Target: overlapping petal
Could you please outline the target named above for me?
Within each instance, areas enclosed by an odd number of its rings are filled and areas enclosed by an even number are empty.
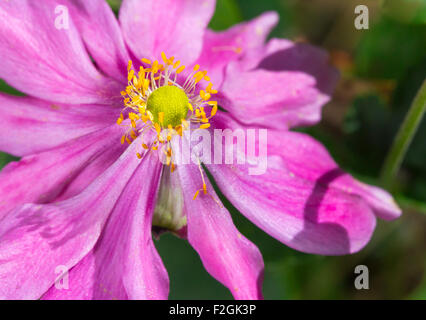
[[[47,205],[25,204],[13,210],[0,221],[0,280],[2,284],[0,288],[0,299],[38,299],[52,286],[57,276],[58,267],[72,268],[90,252],[98,239],[104,227],[109,214],[113,209],[127,183],[140,162],[134,155],[137,146],[136,142],[101,176],[97,179],[82,193],[75,197],[62,202]]]
[[[304,252],[331,255],[352,253],[361,249],[369,240],[375,227],[375,217],[368,205],[360,196],[350,194],[330,185],[337,175],[334,170],[324,171],[322,175],[314,180],[309,180],[290,170],[281,151],[269,146],[272,142],[268,142],[267,159],[267,171],[261,175],[250,175],[249,167],[257,165],[254,159],[246,158],[246,165],[239,165],[235,162],[231,165],[207,165],[220,189],[239,211],[266,232],[291,247]],[[214,128],[233,128],[237,125],[228,117],[222,114],[217,117]],[[275,137],[268,135],[268,140]],[[282,135],[288,134],[283,130]]]
[[[27,94],[50,101],[75,104],[83,103],[90,104],[95,103],[108,104],[120,97],[121,85],[103,76],[93,65],[67,8],[59,1],[44,1],[16,0],[16,1],[0,1],[0,49],[2,56],[0,63],[0,78],[4,79],[8,84]]]
[[[350,175],[339,168],[326,149],[318,142],[309,136],[305,134],[294,132],[288,132],[284,133],[271,131],[269,134],[269,142],[268,146],[269,150],[272,154],[278,154],[285,162],[287,169],[299,177],[312,181],[318,181],[322,177],[328,173],[333,173],[333,179],[328,183],[329,188],[335,188],[350,194],[361,196],[373,208],[376,215],[381,218],[389,220],[394,219],[400,216],[401,210],[395,202],[390,194],[380,188],[368,185],[355,179]]]
[[[272,39],[267,46],[249,52],[242,61],[230,63],[227,68],[223,85],[221,90],[222,96],[220,100],[221,105],[234,116],[244,123],[260,125],[264,127],[281,129],[314,124],[320,120],[322,107],[329,101],[338,77],[337,71],[328,64],[328,55],[321,50],[306,44],[293,43],[286,40]]]
[[[184,206],[188,221],[187,230],[187,236],[190,243],[199,254],[205,268],[210,274],[228,288],[236,299],[258,299],[262,298],[261,290],[263,278],[263,260],[258,248],[242,235],[237,230],[228,211],[221,204],[210,183],[206,181],[209,194],[204,194],[202,190],[196,200],[193,199],[194,194],[204,186],[198,168],[194,163],[189,165],[182,165],[177,168],[184,193]]]
[[[97,66],[107,75],[121,82],[127,82],[127,64],[130,58],[126,48],[120,27],[115,16],[107,2],[103,0],[67,0],[67,2],[61,1],[68,6],[71,11],[70,13],[92,58],[96,61]]]
[[[102,105],[72,105],[49,102],[29,97],[20,97],[12,96],[0,93],[0,150],[18,156],[23,156],[36,153],[56,147],[71,140],[87,134],[107,127],[114,123],[117,116],[117,110],[108,106]]]
[[[121,24],[125,40],[129,47],[138,58],[161,59],[161,52],[164,51],[169,56],[173,56],[180,60],[185,64],[189,65],[197,59],[200,54],[202,47],[202,42],[205,30],[213,14],[215,7],[215,0],[124,0],[121,7],[119,19]]]
[[[155,156],[147,155],[132,176],[116,204],[98,242],[92,251],[69,272],[68,288],[64,289],[53,285],[43,298],[50,299],[166,299],[168,295],[168,275],[154,246],[151,235],[151,224],[160,175],[161,165]]]
[[[208,74],[216,88],[220,88],[222,84],[226,65],[231,62],[242,58],[247,52],[259,48],[264,44],[267,37],[272,28],[278,23],[278,15],[274,12],[267,12],[254,19],[251,21],[242,23],[222,32],[217,32],[210,30],[206,30],[203,41],[203,48],[200,56],[197,61],[198,64],[208,71]]]
[[[49,151],[25,157],[18,162],[13,162],[7,165],[0,173],[0,219],[11,209],[23,203],[46,203],[54,200],[63,193],[67,191],[67,185],[77,178],[77,180],[73,185],[73,190],[80,191],[106,169],[105,165],[118,158],[124,149],[118,142],[122,133],[121,128],[113,126],[82,137]],[[97,162],[97,158],[107,153],[110,157],[109,161]],[[91,171],[91,175],[85,174],[87,167],[95,170]]]

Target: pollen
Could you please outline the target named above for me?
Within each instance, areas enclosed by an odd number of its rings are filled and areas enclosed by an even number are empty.
[[[146,152],[161,152],[166,158],[166,164],[173,171],[177,168],[173,160],[173,153],[171,142],[174,136],[182,137],[185,130],[198,129],[208,129],[210,125],[210,120],[218,111],[217,101],[211,99],[213,95],[217,93],[206,71],[199,65],[187,69],[181,62],[173,57],[168,57],[163,51],[160,61],[143,58],[138,70],[131,60],[128,64],[127,71],[128,86],[121,92],[123,99],[124,107],[117,121],[117,125],[128,128],[126,132],[121,139],[122,144],[126,143],[130,144],[140,137],[142,138],[140,151],[136,155],[139,159],[143,158]],[[155,139],[144,140],[145,134],[150,131],[154,134]],[[206,194],[206,188],[203,184],[202,192]],[[182,82],[182,75],[186,75],[186,79]]]

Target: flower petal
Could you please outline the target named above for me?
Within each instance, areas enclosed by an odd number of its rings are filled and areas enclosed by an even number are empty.
[[[288,132],[284,133],[271,131],[269,134],[270,140],[268,147],[273,154],[279,154],[284,161],[288,170],[292,172],[297,176],[312,181],[316,181],[329,172],[335,172],[335,178],[328,184],[329,188],[335,188],[351,194],[361,196],[372,208],[378,217],[388,220],[395,219],[401,215],[401,210],[395,202],[390,194],[380,188],[368,185],[355,179],[350,175],[341,170],[324,147],[318,142],[306,134],[294,132]]]
[[[81,0],[68,0],[66,3],[72,11],[71,13],[76,25],[79,30],[84,42],[97,65],[103,72],[119,81],[127,83],[127,65],[130,58],[126,48],[119,24],[115,16],[107,2],[103,0],[93,0],[89,1]]]
[[[73,105],[57,104],[29,97],[20,97],[12,96],[0,93],[0,150],[7,152],[16,156],[22,156],[37,153],[60,145],[70,140],[109,126],[114,123],[117,117],[117,111],[110,107],[103,105]]]
[[[110,103],[118,98],[121,85],[106,78],[96,70],[87,53],[66,7],[61,5],[61,1],[52,0],[44,1],[34,1],[16,0],[16,1],[0,1],[0,49],[2,56],[0,63],[0,78],[4,79],[7,83],[24,93],[50,101],[75,104]]]
[[[184,192],[184,206],[188,220],[187,229],[187,236],[190,243],[199,254],[205,268],[210,274],[228,288],[236,299],[262,299],[261,287],[263,279],[263,262],[261,254],[256,246],[238,232],[229,213],[219,201],[210,183],[206,182],[209,194],[205,194],[201,191],[197,198],[193,199],[194,194],[204,186],[197,165],[179,165],[177,171],[180,178]]]
[[[121,7],[119,16],[125,40],[128,46],[138,58],[160,59],[162,50],[169,56],[173,56],[180,60],[184,64],[189,65],[196,60],[201,51],[204,32],[213,14],[215,6],[215,0],[124,0]]]
[[[221,91],[223,95],[220,102],[222,106],[242,122],[249,124],[255,124],[270,128],[280,129],[304,125],[313,125],[320,120],[322,107],[329,101],[338,77],[337,71],[328,65],[328,55],[321,50],[307,44],[297,44],[283,39],[273,39],[263,48],[249,52],[242,61],[231,63],[226,70],[225,80]]]
[[[204,36],[203,47],[201,54],[197,61],[198,64],[208,71],[208,74],[216,88],[220,88],[222,83],[226,65],[232,61],[240,59],[246,52],[263,45],[270,31],[278,23],[278,15],[274,12],[267,12],[250,21],[239,24],[225,31],[217,32],[211,30],[207,30]]]
[[[270,146],[268,141],[267,158],[267,171],[261,175],[250,175],[252,167],[257,165],[256,160],[248,156],[244,165],[237,165],[235,159],[233,165],[207,165],[220,189],[236,208],[250,220],[269,234],[292,248],[305,252],[328,255],[334,255],[352,253],[361,249],[370,239],[375,227],[375,217],[366,202],[360,196],[352,195],[330,186],[337,174],[334,170],[328,171],[313,181],[298,176],[287,167],[286,158],[282,156],[282,152]],[[216,128],[228,128],[232,129],[238,125],[223,114],[218,114],[213,125]],[[268,134],[268,140],[274,138]],[[260,145],[258,139],[255,145]],[[288,134],[284,131],[282,135]]]
[[[0,294],[0,299],[37,299],[49,289],[55,281],[57,268],[63,266],[69,270],[86,256],[92,249],[99,237],[108,216],[113,209],[123,190],[136,168],[140,162],[135,156],[135,148],[139,147],[137,143],[133,143],[118,161],[96,180],[80,195],[62,202],[48,205],[41,205],[27,204],[13,210],[0,221],[0,277],[1,281]]]
[[[21,204],[29,202],[34,203],[46,203],[55,199],[63,192],[65,187],[77,176],[79,176],[83,168],[90,166],[95,159],[100,155],[112,149],[114,153],[108,153],[112,158],[117,157],[124,150],[119,143],[120,136],[122,133],[122,129],[115,125],[115,126],[84,136],[55,149],[38,154],[25,157],[18,162],[14,162],[7,165],[0,173],[0,219],[11,209]],[[79,183],[80,187],[84,182],[84,186],[91,182],[86,174],[85,181]],[[91,176],[92,181],[97,176]]]
[[[154,156],[148,155],[142,162],[130,180],[113,210],[98,242],[93,250],[69,272],[69,289],[59,289],[53,285],[42,299],[167,299],[168,293],[168,276],[163,264],[153,244],[151,233],[151,224],[156,195],[158,188],[161,164]]]

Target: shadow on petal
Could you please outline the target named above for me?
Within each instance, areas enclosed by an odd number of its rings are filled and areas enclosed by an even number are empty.
[[[312,229],[320,230],[324,235],[324,242],[327,243],[329,238],[334,242],[337,238],[339,242],[332,245],[338,250],[335,254],[341,254],[350,253],[351,249],[349,237],[347,230],[340,225],[335,223],[323,223],[319,222],[319,206],[327,193],[329,184],[345,173],[337,168],[328,171],[325,173],[317,180],[310,196],[307,200],[304,209],[304,229],[294,237],[293,242],[300,243],[306,242],[306,240],[311,238]]]

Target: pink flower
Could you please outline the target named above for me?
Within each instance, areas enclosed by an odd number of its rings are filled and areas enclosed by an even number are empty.
[[[277,20],[276,13],[266,13],[255,19],[219,33],[206,29],[215,7],[214,0],[124,0],[118,22],[107,4],[100,0],[57,0],[35,1],[0,1],[0,77],[28,96],[22,97],[0,94],[0,149],[23,159],[8,165],[0,174],[0,297],[4,299],[166,299],[168,295],[168,276],[152,240],[152,225],[173,231],[186,238],[198,253],[207,271],[230,290],[236,299],[261,299],[263,260],[256,246],[239,233],[199,164],[175,165],[172,156],[183,132],[197,126],[208,132],[218,129],[267,128],[268,169],[263,175],[249,175],[250,164],[217,165],[205,163],[221,191],[241,213],[266,232],[292,248],[310,253],[336,255],[357,252],[368,242],[375,227],[376,217],[393,220],[401,211],[387,192],[360,182],[340,170],[323,146],[305,134],[287,131],[295,126],[316,124],[320,119],[321,107],[329,100],[337,77],[336,72],[328,66],[326,53],[310,46],[279,39],[265,40]],[[68,270],[69,289],[54,285],[60,268]],[[166,166],[159,160],[157,146],[166,146]],[[70,18],[58,29],[58,14],[67,14]],[[182,121],[181,114],[190,114]]]

